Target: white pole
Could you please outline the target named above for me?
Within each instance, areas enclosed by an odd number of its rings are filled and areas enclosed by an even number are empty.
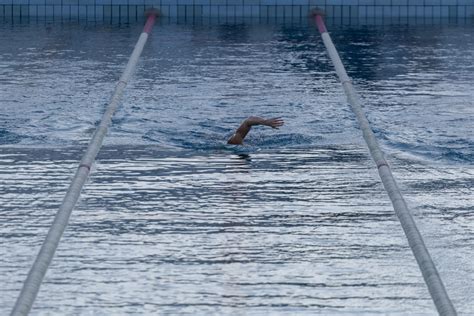
[[[456,311],[446,291],[442,281],[414,221],[394,178],[390,168],[379,145],[361,106],[358,98],[337,51],[326,28],[323,20],[321,11],[315,10],[313,14],[324,43],[340,80],[348,100],[359,124],[373,160],[376,164],[380,177],[387,192],[407,238],[409,244],[416,259],[434,303],[440,315],[457,315]]]
[[[91,170],[91,167],[101,147],[109,125],[113,115],[118,106],[126,86],[134,70],[148,38],[156,19],[157,11],[152,10],[148,12],[147,21],[123,73],[118,82],[113,95],[99,124],[80,163],[72,181],[45,239],[33,265],[30,270],[14,307],[11,313],[12,316],[28,315],[35,300],[44,277],[51,262],[63,233],[67,225],[72,211],[80,195],[82,188],[86,181]]]

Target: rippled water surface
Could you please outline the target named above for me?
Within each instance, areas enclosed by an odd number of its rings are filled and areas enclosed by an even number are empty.
[[[306,23],[181,24],[162,22],[155,27],[85,188],[34,305],[33,315],[214,314],[299,314],[350,315],[354,314],[433,315],[435,310],[412,253],[375,170],[315,27]],[[369,118],[457,310],[462,315],[474,314],[473,211],[474,24],[442,24],[438,25],[329,25],[333,39],[362,99]],[[86,146],[141,31],[141,24],[123,25],[47,22],[0,22],[0,315],[9,313]],[[241,149],[225,145],[226,140],[245,117],[252,115],[284,118],[285,124],[279,131],[255,127]]]

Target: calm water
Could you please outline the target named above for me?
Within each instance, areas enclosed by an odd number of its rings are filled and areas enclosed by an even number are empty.
[[[161,24],[155,27],[114,121],[89,181],[76,208],[34,306],[33,315],[212,314],[296,314],[347,315],[359,314],[432,315],[435,309],[400,226],[377,175],[318,34],[310,24]],[[364,102],[369,117],[459,314],[474,314],[473,250],[474,238],[473,209],[474,25],[445,24],[441,25],[330,26],[333,39]],[[0,314],[8,314],[89,140],[141,30],[141,25],[115,25],[1,22],[0,33]],[[226,139],[243,119],[251,115],[284,117],[286,124],[279,131],[255,127],[243,149],[225,145]]]

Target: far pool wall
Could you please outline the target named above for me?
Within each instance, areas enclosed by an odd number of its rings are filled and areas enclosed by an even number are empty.
[[[146,8],[151,7],[159,8],[164,16],[192,18],[201,17],[244,17],[265,19],[272,18],[306,18],[310,9],[316,7],[324,9],[328,18],[349,18],[353,19],[366,18],[436,18],[469,19],[474,18],[474,0],[0,0],[0,17],[9,18],[28,18],[35,17],[49,19],[85,19],[93,21],[103,21],[112,20],[129,21],[141,19]]]

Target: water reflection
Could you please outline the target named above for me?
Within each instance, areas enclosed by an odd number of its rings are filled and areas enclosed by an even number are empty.
[[[251,160],[251,158],[249,154],[240,154],[238,155],[239,159],[240,159],[250,162]]]
[[[73,216],[34,309],[40,313],[71,314],[227,314],[352,313],[432,314],[434,309],[408,246],[364,146],[333,70],[313,26],[289,24],[191,25],[160,24],[154,31],[111,128],[105,145]],[[472,34],[470,26],[448,25],[438,28],[419,26],[401,29],[397,26],[330,26],[336,43],[363,98],[370,119],[390,159],[393,169],[459,312],[472,311],[471,284],[472,257],[467,249],[472,243],[472,138]],[[80,158],[134,44],[142,25],[105,26],[57,23],[44,30],[43,25],[0,26],[9,30],[1,33],[0,63],[0,125],[0,250],[2,283],[0,314],[8,313]],[[225,147],[227,136],[249,115],[282,116],[287,124],[280,130],[254,129],[248,139],[248,147],[238,149]]]
[[[213,150],[197,154],[191,151],[165,152],[157,147],[104,147],[69,225],[35,307],[35,311],[52,310],[68,314],[109,312],[131,314],[155,310],[179,313],[188,310],[194,313],[281,312],[337,313],[342,310],[404,313],[409,312],[432,313],[433,307],[395,216],[364,148],[355,146],[335,146],[258,152],[238,154]],[[49,225],[77,163],[78,151],[70,148],[61,150],[4,148],[0,160],[0,179],[5,185],[0,197],[2,234],[4,249],[2,272],[11,276],[5,280],[1,310],[6,312],[14,299],[31,260]],[[411,187],[410,201],[421,199],[440,189],[438,184],[453,176],[460,177],[455,168],[441,172],[401,160],[395,160],[397,170],[403,170],[409,179],[424,180]],[[436,212],[423,218],[423,223],[442,228],[447,234],[439,238],[439,231],[422,226],[429,240],[436,240],[445,253],[453,232],[467,229],[458,208],[452,207],[441,219]],[[465,260],[449,263],[449,271],[441,264],[441,272],[449,277],[448,285],[467,273]],[[468,201],[469,191],[456,195],[458,200]],[[456,187],[446,186],[442,190],[454,193]],[[408,307],[400,303],[408,300],[415,302]],[[458,302],[464,302],[456,291],[452,287]],[[450,216],[456,216],[458,221],[445,221]]]

